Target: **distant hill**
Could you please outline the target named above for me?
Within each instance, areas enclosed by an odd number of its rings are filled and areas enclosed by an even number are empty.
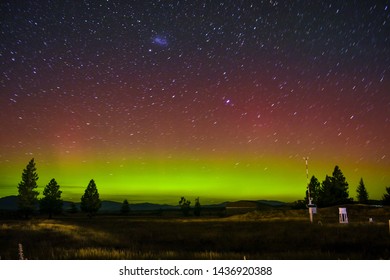
[[[134,204],[130,204],[131,211],[147,211],[166,210],[170,210],[179,209],[179,206],[170,205],[166,204],[142,203],[136,203]],[[14,211],[18,209],[17,200],[17,196],[8,196],[0,198],[0,210]],[[121,208],[122,204],[121,202],[109,201],[104,200],[100,209],[99,208],[99,212],[119,212]],[[268,200],[259,200],[254,202],[264,206],[273,207],[278,207],[286,205],[286,203],[278,201]],[[224,207],[229,204],[233,204],[238,202],[223,202],[223,203],[208,205],[202,205],[202,207],[209,208],[219,208]],[[63,201],[63,207],[64,211],[70,210],[72,202],[68,201]],[[78,208],[80,208],[80,202],[75,203]]]
[[[14,211],[18,210],[18,199],[16,195],[12,195],[14,196],[8,196],[0,198],[0,210]],[[63,205],[63,209],[67,209],[71,207],[71,202],[67,202],[65,201]]]
[[[285,206],[287,203],[279,201],[271,200],[259,200],[256,202],[263,204],[270,205],[268,206],[278,207]]]
[[[147,211],[171,209],[176,209],[179,207],[165,204],[141,203],[136,204],[130,204],[130,209],[136,211]],[[8,196],[0,198],[0,210],[14,211],[18,209],[17,196]],[[119,212],[123,203],[111,201],[102,201],[102,205],[98,212]],[[63,201],[63,208],[65,211],[71,208],[72,202],[68,201]],[[80,202],[75,203],[78,208],[80,207]]]
[[[0,210],[6,210],[10,211],[17,210],[18,208],[17,200],[17,196],[15,195],[11,196],[8,196],[0,198]]]
[[[179,207],[165,204],[142,203],[137,203],[135,204],[130,204],[130,210],[133,211],[150,211],[161,210],[172,209],[176,209]],[[122,202],[106,201],[102,201],[102,205],[100,209],[99,208],[99,212],[119,212],[122,206]]]

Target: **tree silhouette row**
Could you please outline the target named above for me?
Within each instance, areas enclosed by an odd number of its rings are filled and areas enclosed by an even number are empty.
[[[62,212],[63,201],[61,198],[62,190],[61,192],[60,187],[54,178],[47,184],[43,191],[44,198],[38,199],[39,192],[37,190],[37,181],[39,178],[36,169],[34,158],[29,161],[29,162],[23,172],[21,181],[18,185],[18,203],[19,211],[27,218],[33,213],[37,205],[39,205],[40,211],[49,215],[49,219],[54,214],[58,214]],[[81,202],[80,207],[83,212],[87,213],[90,218],[98,211],[101,206],[101,202],[97,188],[93,179],[91,179],[81,198]],[[75,206],[73,203],[73,212]]]
[[[320,183],[316,177],[312,176],[308,185],[305,198],[305,203],[308,204],[309,202],[309,191],[312,203],[322,207],[344,204],[352,203],[354,199],[349,196],[349,185],[340,168],[336,165],[332,174],[332,176],[326,175],[325,179]],[[357,202],[360,203],[365,204],[369,202],[369,195],[364,183],[363,178],[361,178],[358,186],[356,190],[357,194]],[[386,188],[387,193],[383,195],[382,201],[383,205],[390,205],[390,187]]]
[[[32,158],[22,173],[22,179],[18,186],[18,204],[19,210],[27,219],[33,212],[38,204],[42,213],[47,213],[51,219],[53,214],[59,214],[62,210],[63,201],[61,198],[62,191],[54,178],[45,186],[43,193],[44,197],[38,200],[37,181],[39,178],[36,169],[34,158]],[[350,203],[354,200],[349,197],[348,183],[342,172],[338,166],[335,167],[331,177],[327,175],[321,184],[315,176],[312,176],[307,188],[305,200],[306,204],[309,203],[309,194],[313,203],[321,207]],[[81,198],[80,209],[91,217],[101,208],[101,202],[96,185],[93,179],[91,179]],[[357,198],[359,203],[368,203],[368,192],[361,177],[357,190]],[[178,203],[184,215],[188,215],[191,202],[183,197]],[[383,205],[390,205],[390,187],[387,187],[382,199]],[[194,215],[200,216],[200,206],[199,197],[195,200]],[[129,211],[128,200],[124,200],[122,207],[121,212],[126,215]]]
[[[58,214],[62,212],[63,201],[61,197],[62,192],[59,185],[54,178],[45,186],[43,193],[44,197],[40,199],[38,197],[39,193],[37,190],[37,181],[39,178],[36,169],[34,158],[33,157],[27,165],[22,174],[22,179],[18,186],[18,204],[19,210],[27,219],[35,210],[38,204],[41,212],[42,213],[47,213],[51,219],[54,214]],[[101,202],[95,181],[91,179],[81,198],[80,209],[90,217],[94,216],[100,208],[102,203]],[[183,197],[179,203],[185,217],[189,214],[191,202]],[[130,207],[128,201],[124,199],[121,209],[122,214],[127,215],[130,211]],[[198,196],[195,201],[194,214],[200,216],[201,208]],[[75,213],[78,211],[75,203],[72,202],[70,212]]]

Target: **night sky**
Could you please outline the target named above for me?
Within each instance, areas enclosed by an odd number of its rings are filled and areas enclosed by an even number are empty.
[[[22,171],[32,157],[37,165],[39,192],[53,177],[61,185],[64,199],[79,200],[90,179],[94,178],[102,199],[141,201],[177,202],[182,195],[191,200],[199,195],[201,203],[243,199],[274,199],[291,201],[304,198],[306,188],[306,175],[304,157],[309,156],[309,176],[315,175],[321,182],[338,164],[349,184],[350,195],[356,198],[356,188],[362,176],[371,199],[380,199],[390,181],[390,5],[388,1],[78,1],[1,1],[0,6],[0,196],[16,194]]]

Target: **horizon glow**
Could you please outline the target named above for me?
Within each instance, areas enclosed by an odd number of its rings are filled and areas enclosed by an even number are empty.
[[[36,158],[37,171],[40,178],[38,183],[40,194],[51,178],[55,178],[60,185],[63,192],[63,199],[78,202],[90,179],[95,179],[101,198],[106,200],[122,201],[127,198],[130,202],[148,202],[177,203],[183,195],[191,200],[199,196],[202,202],[213,203],[238,200],[258,200],[265,199],[289,202],[303,198],[302,194],[305,190],[306,183],[305,166],[303,160],[292,158],[281,164],[282,160],[273,158],[259,161],[243,160],[236,162],[226,159],[218,161],[204,160],[191,161],[170,159],[165,161],[159,159],[142,161],[120,160],[111,162],[75,163],[70,162],[54,166],[39,164]],[[350,184],[349,188],[351,197],[356,196],[355,190],[362,174],[371,198],[375,200],[375,194],[369,186],[373,184],[383,184],[383,178],[370,177],[372,170],[363,169],[366,173],[356,170],[341,169]],[[8,170],[8,181],[3,186],[9,186],[7,195],[17,195],[17,184],[21,179],[21,170],[26,167],[21,164],[19,169]],[[317,168],[318,175],[309,173],[310,178],[313,174],[321,181],[333,172],[333,167],[328,168],[328,172],[321,172],[325,167]],[[381,197],[382,193],[378,192],[377,197]],[[387,170],[380,170],[385,174]],[[18,181],[14,179],[20,177]]]

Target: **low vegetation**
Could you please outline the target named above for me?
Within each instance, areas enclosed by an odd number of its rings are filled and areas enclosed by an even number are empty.
[[[155,216],[143,217],[131,215],[127,216],[120,215],[111,216],[97,215],[93,220],[80,213],[64,215],[50,219],[35,217],[29,220],[0,220],[0,259],[19,259],[18,246],[22,243],[24,257],[29,260],[40,259],[207,259],[376,259],[390,259],[390,238],[388,220],[390,216],[390,208],[378,208],[359,205],[348,206],[349,224],[338,224],[338,207],[320,208],[313,224],[309,224],[307,210],[274,209],[221,218],[215,216],[203,217],[181,217],[180,213],[174,217]],[[370,218],[374,219],[372,223],[368,222]]]

